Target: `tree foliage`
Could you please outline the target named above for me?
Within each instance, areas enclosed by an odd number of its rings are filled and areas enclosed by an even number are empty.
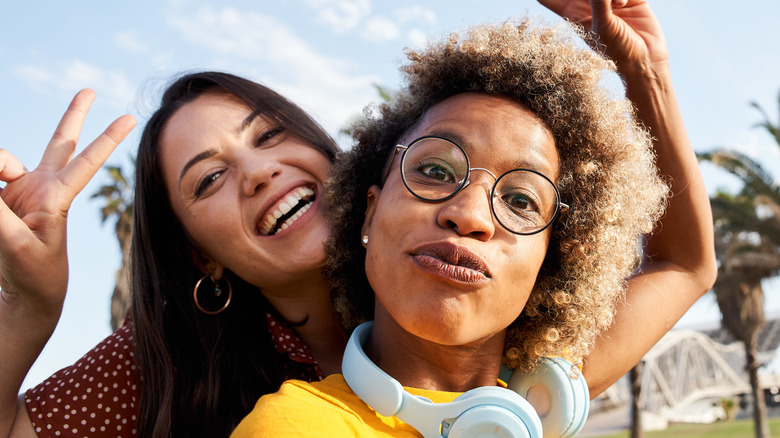
[[[129,268],[129,257],[132,238],[133,218],[133,185],[121,166],[109,165],[103,167],[109,175],[109,182],[101,186],[91,197],[104,200],[100,209],[102,222],[105,224],[107,220],[115,220],[115,231],[122,256],[122,263],[116,274],[114,291],[112,295],[111,306],[111,326],[114,331],[123,323],[130,303]],[[132,172],[135,168],[135,160],[131,156]]]
[[[743,185],[736,193],[720,190],[711,198],[713,214],[716,250],[719,266],[719,276],[713,288],[722,317],[722,326],[744,344],[746,353],[746,368],[753,392],[754,418],[757,437],[768,437],[769,433],[763,391],[759,384],[757,371],[762,364],[758,362],[758,335],[765,322],[763,280],[780,274],[780,187],[773,176],[760,163],[733,149],[722,148],[711,152],[699,154],[700,160],[708,161],[737,177]],[[764,120],[755,126],[766,129],[780,148],[780,121],[773,125],[768,115],[756,102],[751,105],[762,114]]]

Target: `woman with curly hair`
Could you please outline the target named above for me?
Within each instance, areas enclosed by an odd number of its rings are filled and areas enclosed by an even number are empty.
[[[314,227],[316,236],[296,238],[304,227],[244,252],[224,240],[256,235],[236,226],[235,202],[239,183],[270,174],[279,175],[269,163],[281,166],[285,182],[293,172],[317,193],[331,166],[333,143],[302,111],[265,87],[231,75],[205,72],[180,77],[165,93],[161,107],[145,129],[139,175],[136,232],[136,291],[131,324],[127,324],[74,364],[17,399],[17,393],[25,374],[56,325],[66,288],[65,216],[70,202],[133,124],[124,117],[75,159],[69,161],[92,94],[80,93],[60,124],[39,168],[29,172],[5,151],[0,151],[0,180],[8,182],[2,192],[0,238],[0,357],[15,359],[0,361],[0,436],[44,436],[68,433],[102,434],[110,430],[120,436],[225,436],[261,395],[276,390],[286,377],[316,380],[339,369],[346,333],[338,320],[320,271],[325,258],[322,242],[329,232],[318,200],[298,224]],[[630,280],[628,302],[635,304],[620,310],[607,338],[598,338],[584,368],[593,396],[621,377],[709,286],[708,212],[690,206],[702,194],[694,173],[690,182],[672,169],[664,172],[690,188],[669,205],[666,223],[672,225],[679,209],[691,209],[692,220],[671,227],[674,234],[655,234],[650,243],[656,256],[644,272],[678,272],[675,295]],[[678,134],[678,117],[666,76],[649,78],[631,62],[625,63],[630,92],[646,124],[658,129],[659,147]],[[655,23],[645,3],[630,3],[613,14],[604,12],[608,26],[596,29],[606,42],[625,26],[645,34],[647,24]],[[244,184],[252,199],[240,209],[254,226],[257,212],[275,210],[281,203],[266,203],[268,190],[255,190]],[[636,51],[637,45],[619,41],[607,49],[617,49],[616,55],[653,59],[652,66],[665,60],[663,44],[648,45],[649,54]],[[573,20],[587,24],[589,10],[549,2],[548,7]],[[260,234],[269,234],[295,218],[284,216],[263,223]],[[206,304],[194,301],[193,290],[209,291],[222,302]],[[233,301],[226,311],[212,316],[230,296],[225,277],[232,281]],[[294,195],[301,210],[313,202],[310,194],[298,192]],[[639,335],[630,323],[653,317]],[[685,143],[665,152],[673,163],[679,160],[674,151],[685,151]],[[668,275],[659,275],[647,283],[664,288]],[[470,193],[484,172],[474,170],[477,180],[454,198]],[[212,168],[228,151],[233,158]],[[570,241],[574,254],[587,247]],[[654,303],[652,314],[642,303],[649,299]],[[468,156],[477,162],[477,152],[468,149]],[[649,36],[660,36],[660,29],[650,29]],[[372,307],[357,305],[358,312]],[[323,321],[334,330],[323,330]]]
[[[336,286],[336,305],[348,328],[370,319],[374,326],[358,330],[367,355],[376,366],[412,393],[440,404],[454,401],[461,393],[480,387],[495,387],[501,365],[532,373],[542,357],[564,357],[584,367],[585,376],[602,371],[590,369],[588,356],[601,333],[614,326],[613,314],[627,291],[662,299],[664,294],[686,289],[707,290],[713,279],[709,207],[697,164],[676,111],[666,115],[667,123],[658,124],[656,147],[649,133],[637,123],[631,101],[617,98],[604,79],[615,71],[614,64],[582,44],[582,32],[565,24],[549,26],[527,18],[515,22],[477,26],[408,55],[410,62],[401,68],[408,83],[389,104],[381,105],[353,134],[359,143],[336,164],[329,197],[334,230],[329,241],[329,277]],[[316,429],[337,436],[439,436],[449,425],[420,426],[406,405],[384,407],[388,386],[377,380],[382,397],[357,389],[346,373],[352,366],[345,355],[344,375],[333,375],[318,383],[287,381],[278,393],[261,398],[254,410],[238,427],[233,436],[297,435]],[[671,89],[660,89],[658,95],[635,95],[637,89],[627,89],[630,96],[641,99],[658,98],[656,109],[669,104]],[[690,251],[675,246],[675,238],[686,233],[698,236],[701,246]],[[668,82],[667,70],[650,64],[629,66],[629,71],[665,75],[656,79]],[[637,339],[646,336],[636,324]]]

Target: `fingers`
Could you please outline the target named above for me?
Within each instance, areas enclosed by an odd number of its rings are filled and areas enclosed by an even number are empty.
[[[95,98],[95,92],[90,89],[85,89],[77,93],[64,114],[53,135],[46,149],[39,165],[43,169],[57,171],[67,164],[75,150],[85,117],[91,106]]]
[[[598,32],[599,28],[603,23],[607,23],[612,13],[612,8],[615,2],[610,0],[591,0],[591,10],[593,18],[594,29],[593,30]]]
[[[6,204],[0,197],[0,267],[12,262],[19,257],[18,245],[26,239],[30,234],[30,230],[24,223]]]
[[[589,0],[538,0],[540,4],[561,17],[574,23],[577,23],[581,25],[586,29],[590,29],[591,19],[591,6]]]
[[[105,162],[114,150],[136,125],[136,119],[129,115],[124,115],[116,120],[96,139],[71,161],[65,167],[60,173],[63,183],[74,190],[71,196],[74,196],[85,187],[89,181]]]
[[[614,2],[611,0],[590,0],[591,8],[593,15],[601,16],[605,13],[611,11]]]
[[[22,163],[8,151],[4,149],[0,149],[0,181],[3,181],[7,183],[14,181],[23,175],[27,172]]]
[[[567,0],[538,0],[539,3],[548,9],[554,12],[560,16],[566,1]]]

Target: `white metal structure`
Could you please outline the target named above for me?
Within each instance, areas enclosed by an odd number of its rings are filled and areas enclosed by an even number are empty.
[[[642,384],[639,407],[643,410],[660,415],[670,420],[679,417],[679,413],[698,401],[728,397],[751,392],[745,368],[745,350],[740,342],[720,343],[713,339],[728,341],[728,336],[721,330],[706,333],[690,330],[673,330],[661,339],[642,360]],[[592,405],[592,412],[604,411],[630,402],[630,393],[628,379],[624,377],[597,398]],[[759,338],[759,359],[764,365],[772,360],[780,343],[780,320],[772,320],[764,327]],[[760,375],[762,387],[769,388],[780,385],[780,376]]]

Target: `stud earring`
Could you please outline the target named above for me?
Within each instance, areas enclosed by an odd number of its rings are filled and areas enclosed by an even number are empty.
[[[364,248],[368,243],[369,239],[368,235],[363,235],[362,237],[362,241]]]

